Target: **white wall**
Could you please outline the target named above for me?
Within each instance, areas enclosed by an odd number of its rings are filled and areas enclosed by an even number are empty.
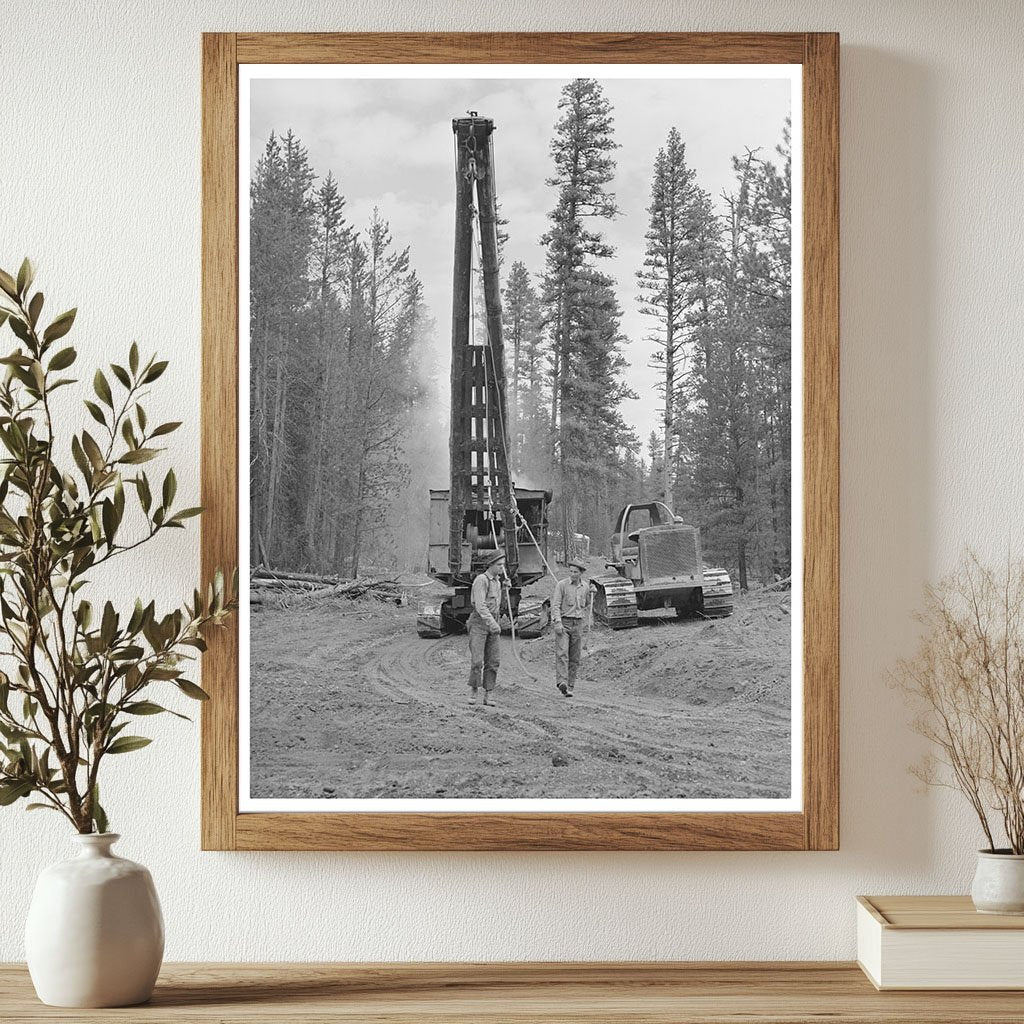
[[[572,2],[552,7],[545,0],[341,3],[175,2],[8,0],[0,44],[0,266],[31,253],[56,306],[82,307],[75,335],[85,365],[117,357],[133,339],[174,359],[152,408],[188,422],[173,448],[183,491],[196,493],[199,367],[199,35],[202,30],[839,30],[842,34],[842,847],[840,853],[395,855],[201,853],[198,848],[198,750],[196,729],[160,721],[158,743],[122,761],[106,797],[126,855],[150,865],[164,902],[170,959],[387,959],[850,958],[854,950],[854,894],[865,892],[964,892],[969,884],[977,831],[954,796],[919,791],[904,769],[918,747],[885,672],[914,636],[909,616],[924,581],[951,565],[967,542],[992,559],[1020,546],[1024,291],[1020,286],[1023,219],[1019,60],[1024,34],[1018,3],[1007,2],[674,0]],[[0,814],[0,960],[22,957],[20,933],[35,872],[72,845],[56,817],[3,810]],[[189,592],[197,569],[196,529],[152,551],[123,592],[138,587],[172,601]]]

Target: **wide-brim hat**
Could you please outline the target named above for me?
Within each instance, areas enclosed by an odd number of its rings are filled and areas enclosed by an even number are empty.
[[[587,570],[587,566],[585,562],[581,559],[577,558],[578,559],[573,559],[568,562],[568,566],[578,568],[581,572],[585,572]]]
[[[486,558],[484,563],[485,567],[489,567],[499,561],[507,559],[504,551],[496,551]]]

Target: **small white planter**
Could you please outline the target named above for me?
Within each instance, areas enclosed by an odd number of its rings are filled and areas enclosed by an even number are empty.
[[[113,833],[73,836],[82,849],[77,857],[49,866],[39,875],[26,924],[26,953],[29,972],[40,1000],[48,1005],[70,1007],[110,1007],[134,1005],[145,1001],[152,993],[162,962],[164,939],[162,914],[149,870],[140,865],[112,854],[111,847],[120,837]]]
[[[1024,855],[1017,855],[1007,851],[979,851],[977,868],[971,891],[972,898],[976,909],[982,913],[1024,915]]]

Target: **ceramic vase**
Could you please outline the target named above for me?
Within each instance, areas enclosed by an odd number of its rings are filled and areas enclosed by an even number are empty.
[[[972,898],[976,909],[983,913],[1024,915],[1024,855],[1017,855],[1007,851],[978,851],[978,864],[971,891]]]
[[[47,867],[39,876],[30,907],[26,928],[26,959],[39,1000],[49,1005],[68,1007],[116,1007],[142,1003],[151,996],[162,962],[164,939],[162,914],[150,873],[145,867],[114,855],[111,848],[120,837],[112,833],[73,836],[80,847],[78,856]]]

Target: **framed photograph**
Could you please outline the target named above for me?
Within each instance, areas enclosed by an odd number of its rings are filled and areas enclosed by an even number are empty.
[[[236,625],[204,655],[202,838],[204,849],[275,850],[824,850],[838,847],[838,35],[796,34],[211,34],[203,37],[203,575],[237,563],[242,587]]]

